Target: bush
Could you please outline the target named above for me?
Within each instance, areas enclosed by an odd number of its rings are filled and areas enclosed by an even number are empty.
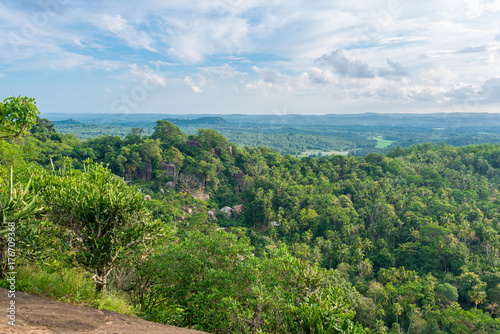
[[[222,231],[211,231],[206,234],[198,232],[188,232],[185,238],[176,242],[172,242],[159,249],[136,268],[134,284],[129,289],[133,299],[146,318],[178,326],[189,327],[213,333],[244,333],[253,332],[286,333],[364,333],[362,327],[351,322],[354,312],[339,290],[345,289],[347,293],[351,293],[335,273],[303,262],[291,256],[285,248],[272,249],[260,259],[254,256],[247,238]]]
[[[123,180],[114,175],[105,167],[101,165],[87,166],[87,171],[69,170],[64,172],[58,177],[48,177],[48,185],[43,188],[43,194],[48,210],[48,216],[53,222],[69,231],[73,237],[72,244],[75,249],[74,258],[79,265],[93,274],[93,278],[99,291],[103,290],[107,283],[108,277],[120,260],[140,245],[152,226],[149,220],[149,214],[144,196],[134,189],[127,186]]]

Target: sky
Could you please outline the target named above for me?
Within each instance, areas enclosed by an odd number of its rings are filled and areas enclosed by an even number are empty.
[[[1,96],[34,96],[41,113],[54,113],[270,114],[323,114],[366,113],[500,112],[500,0],[489,1],[477,0],[403,1],[219,0],[108,1],[92,0],[0,0],[0,86]]]

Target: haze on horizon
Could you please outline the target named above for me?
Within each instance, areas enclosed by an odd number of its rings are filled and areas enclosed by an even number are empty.
[[[363,113],[500,112],[500,1],[465,0],[423,1],[418,2],[384,1],[315,2],[296,0],[194,0],[189,2],[144,0],[140,2],[127,1],[3,0],[0,4],[0,86],[3,97],[18,95],[36,97],[41,113],[107,113],[214,114],[312,114]]]

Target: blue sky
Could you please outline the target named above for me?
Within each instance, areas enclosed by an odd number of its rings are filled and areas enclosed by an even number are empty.
[[[196,113],[309,114],[381,112],[500,112],[500,0],[384,1],[216,0],[110,1],[88,0],[1,0],[0,5],[0,87],[3,97],[18,95],[35,97],[42,113],[60,112],[73,113],[155,113],[188,114]]]

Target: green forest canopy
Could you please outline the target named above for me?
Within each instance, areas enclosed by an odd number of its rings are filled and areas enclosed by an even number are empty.
[[[202,130],[187,136],[169,121],[159,121],[152,135],[146,137],[136,128],[124,138],[105,136],[81,142],[72,136],[57,133],[50,122],[41,119],[27,137],[12,144],[2,143],[2,165],[8,165],[17,154],[18,160],[56,170],[65,166],[82,169],[86,160],[107,164],[113,173],[124,178],[152,199],[146,203],[154,217],[166,227],[165,237],[143,249],[141,266],[135,267],[132,254],[120,260],[120,270],[138,273],[135,279],[124,286],[110,285],[125,290],[145,318],[216,332],[281,332],[333,332],[338,324],[339,333],[361,331],[355,321],[375,332],[444,333],[493,333],[499,331],[500,275],[499,177],[500,167],[500,145],[453,146],[426,144],[394,149],[385,155],[373,153],[361,158],[334,155],[329,157],[299,159],[289,155],[284,156],[264,147],[236,147],[214,130]],[[209,254],[210,261],[200,266],[196,277],[183,283],[179,280],[190,266],[198,267],[206,259],[203,254]],[[229,215],[219,210],[243,204],[242,213]],[[264,320],[277,312],[284,315],[280,323]],[[207,251],[197,254],[194,245],[203,245]],[[216,220],[212,221],[206,213],[214,208]],[[110,277],[111,282],[120,277],[117,269]],[[220,227],[231,228],[231,233],[216,230]],[[317,274],[314,279],[309,276],[312,267]],[[278,298],[280,305],[271,304],[272,298]],[[328,306],[336,299],[340,304]]]

